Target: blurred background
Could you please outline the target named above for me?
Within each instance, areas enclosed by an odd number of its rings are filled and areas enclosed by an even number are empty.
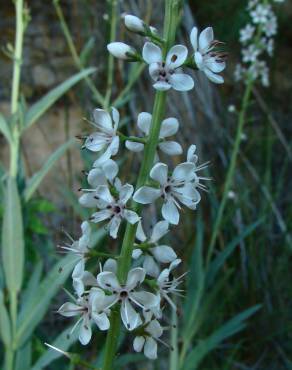
[[[210,305],[198,314],[202,323],[192,341],[198,343],[236,314],[257,304],[262,304],[261,309],[252,316],[243,330],[224,341],[202,358],[197,369],[292,370],[292,306],[291,231],[292,213],[290,188],[291,184],[292,54],[292,2],[288,0],[276,8],[279,26],[275,42],[275,55],[267,61],[270,68],[270,85],[267,89],[255,84],[249,107],[232,187],[229,194],[217,240],[215,255],[233,242],[234,248],[209,290],[217,288]],[[211,161],[207,173],[212,179],[196,213],[185,212],[184,220],[172,235],[172,243],[187,266],[197,246],[201,242],[203,253],[210,240],[216,212],[221,197],[237,124],[237,113],[230,111],[230,104],[239,109],[244,89],[244,83],[234,81],[234,69],[240,58],[239,30],[247,23],[246,1],[232,0],[211,1],[191,0],[184,5],[184,14],[176,41],[189,45],[189,32],[195,24],[201,29],[212,25],[217,39],[224,41],[228,56],[227,68],[224,72],[225,84],[219,86],[210,83],[203,74],[194,73],[195,89],[187,94],[169,93],[167,116],[176,116],[182,125],[177,138],[185,149],[194,142],[198,147],[200,162]],[[25,34],[21,85],[21,97],[28,106],[79,70],[64,34],[64,21],[70,32],[77,53],[82,59],[83,67],[95,66],[97,70],[90,78],[99,91],[104,91],[107,74],[107,44],[110,18],[107,1],[85,0],[73,0],[59,1],[57,8],[52,1],[28,0],[31,19]],[[78,205],[79,188],[86,185],[84,171],[88,170],[94,157],[81,150],[78,139],[54,166],[24,209],[24,225],[26,260],[24,287],[37,264],[41,263],[44,277],[59,258],[57,246],[64,241],[63,229],[76,238],[80,236],[79,223],[90,215]],[[82,118],[90,119],[92,109],[98,106],[93,92],[85,81],[81,81],[56,102],[39,120],[32,130],[26,132],[21,141],[23,169],[27,177],[31,177],[55,150],[70,138],[90,132],[91,128]],[[14,43],[15,13],[12,2],[6,1],[0,4],[0,43],[3,48],[0,54],[0,110],[4,116],[9,113],[12,65],[3,46]],[[31,338],[31,365],[47,352],[43,342],[50,342],[67,327],[68,321],[54,313],[67,297],[59,288],[58,294],[49,299],[47,309],[41,316]],[[142,70],[141,77],[133,84],[133,88],[118,101],[118,107],[122,116],[125,132],[136,132],[136,119],[139,111],[152,111],[154,93],[148,75]],[[119,0],[119,16],[124,13],[135,14],[162,31],[163,1]],[[90,362],[97,364],[103,342],[102,335],[97,335],[86,349],[74,342],[70,350],[79,353]],[[116,60],[112,102],[123,89],[134,67]],[[122,369],[168,369],[167,360],[152,364],[139,357],[116,366]],[[121,164],[124,180],[134,183],[139,163],[134,156],[126,152]],[[142,40],[127,32],[122,22],[118,22],[118,40],[141,48]],[[0,136],[1,173],[9,162],[9,152],[4,137]],[[30,369],[65,369],[69,363],[62,358],[55,362]],[[104,237],[100,250],[117,250],[117,243]],[[120,349],[121,353],[133,352],[130,344],[124,343]],[[161,358],[167,357],[167,349],[162,349]],[[237,237],[247,232],[246,238]],[[182,320],[186,319],[181,307]]]

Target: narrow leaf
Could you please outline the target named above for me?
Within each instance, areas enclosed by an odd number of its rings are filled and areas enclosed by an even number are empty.
[[[11,137],[11,133],[8,125],[6,120],[4,116],[0,113],[0,132],[4,135],[8,142],[11,142],[12,138]]]
[[[210,336],[203,340],[199,341],[198,345],[190,352],[186,359],[182,368],[184,370],[196,370],[201,362],[209,352],[213,350],[221,343],[226,339],[230,337],[243,329],[246,325],[246,320],[256,312],[260,309],[261,305],[257,305],[244,311],[237,315],[233,318],[228,321],[210,335]]]
[[[24,116],[24,129],[26,129],[33,125],[39,118],[41,116],[61,97],[73,86],[85,77],[92,73],[96,71],[96,68],[91,67],[84,70],[76,74],[52,90],[44,96],[37,102],[31,106]]]
[[[1,290],[0,292],[0,336],[5,346],[9,346],[11,342],[11,328],[10,321],[4,302],[3,292]]]
[[[24,307],[30,303],[34,296],[36,291],[37,291],[41,276],[43,266],[42,262],[38,262],[33,271],[25,289],[21,296],[21,299],[22,307]]]
[[[16,354],[16,361],[14,370],[30,370],[31,368],[32,347],[32,345],[31,341],[28,341],[28,342],[24,344],[24,346],[19,349]]]
[[[8,177],[6,185],[5,198],[5,206],[2,230],[2,258],[6,285],[10,292],[16,293],[21,289],[23,275],[24,253],[23,224],[20,200],[16,181],[13,177]]]
[[[74,267],[75,256],[68,255],[60,260],[55,265],[43,280],[36,290],[34,295],[28,304],[25,304],[22,308],[19,315],[16,336],[16,341],[19,346],[23,345],[30,336],[45,314],[50,304],[52,299],[65,281]]]
[[[37,172],[28,180],[27,185],[24,191],[24,198],[26,202],[30,199],[41,183],[45,177],[54,165],[63,155],[66,151],[68,149],[69,149],[75,142],[74,138],[65,143],[61,146],[50,156],[41,169]]]

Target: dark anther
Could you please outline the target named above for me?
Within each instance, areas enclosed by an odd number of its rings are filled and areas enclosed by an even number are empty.
[[[177,59],[177,55],[174,54],[171,59],[171,62],[175,62]]]

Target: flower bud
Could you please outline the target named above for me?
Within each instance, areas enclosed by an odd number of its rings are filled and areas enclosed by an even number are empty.
[[[126,15],[124,21],[125,21],[125,25],[130,31],[135,32],[141,33],[145,32],[145,28],[144,23],[141,19],[135,16],[131,15]]]
[[[128,45],[124,43],[120,42],[113,42],[107,45],[107,47],[108,51],[114,56],[121,59],[126,60],[130,60],[132,59],[130,54],[134,54],[136,53],[135,49]]]

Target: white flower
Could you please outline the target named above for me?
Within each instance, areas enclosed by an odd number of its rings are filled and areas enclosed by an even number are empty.
[[[259,1],[260,0],[249,0],[247,7],[249,9],[251,9],[255,7],[255,5],[257,5]]]
[[[134,304],[143,309],[148,309],[158,304],[158,299],[156,295],[146,291],[138,291],[134,290],[145,280],[146,271],[142,268],[134,268],[134,269],[129,270],[125,286],[120,284],[114,272],[108,271],[104,271],[98,274],[97,281],[100,287],[112,293],[110,296],[112,300],[111,306],[118,302],[121,302],[121,317],[125,326],[128,330],[132,330],[141,325],[142,321],[139,313],[137,313],[132,304]]]
[[[147,186],[143,186],[135,192],[133,198],[137,203],[147,204],[151,203],[160,197],[165,201],[162,207],[162,214],[165,220],[172,224],[178,224],[179,220],[179,214],[178,209],[181,209],[179,202],[191,209],[196,209],[196,206],[200,200],[200,196],[197,190],[192,186],[191,181],[196,177],[195,168],[196,170],[195,164],[186,162],[176,166],[171,176],[168,176],[168,165],[161,163],[157,163],[152,169],[149,176],[160,184],[159,188],[155,188]]]
[[[261,51],[257,45],[253,44],[251,44],[246,48],[242,49],[243,61],[244,62],[250,62],[252,63],[256,61],[258,56],[259,55]]]
[[[145,31],[145,24],[141,19],[136,16],[132,15],[126,15],[124,19],[125,25],[130,31],[138,33],[144,33]]]
[[[144,61],[149,65],[149,71],[150,75],[155,82],[153,86],[158,90],[165,91],[171,88],[180,91],[186,91],[191,90],[194,86],[194,82],[191,76],[182,73],[180,67],[183,65],[187,58],[188,51],[186,47],[182,45],[176,45],[171,48],[167,54],[164,62],[162,52],[162,50],[158,46],[150,42],[146,42],[143,48],[143,52],[142,53]]]
[[[136,50],[132,47],[124,43],[120,42],[113,42],[107,45],[108,52],[109,51],[114,57],[125,60],[131,60],[135,59]]]
[[[135,212],[126,208],[126,204],[131,197],[133,193],[133,186],[129,184],[121,185],[119,185],[116,189],[118,193],[118,197],[114,197],[111,193],[107,185],[101,185],[93,192],[94,196],[89,194],[85,194],[79,200],[81,204],[91,207],[95,206],[102,210],[96,212],[92,215],[90,220],[95,223],[98,223],[109,219],[108,227],[109,231],[111,237],[116,238],[121,223],[124,218],[127,221],[132,224],[134,224],[138,222],[140,218]],[[87,195],[87,197],[82,199],[82,198]]]
[[[117,175],[119,170],[117,163],[111,159],[108,159],[98,167],[91,169],[89,173],[88,172],[87,180],[90,185],[94,188],[95,188],[100,185],[106,185],[109,183],[107,182],[113,183],[113,181]]]
[[[101,289],[96,288],[92,288],[89,294],[85,296],[77,298],[76,303],[67,302],[63,304],[58,311],[61,315],[66,317],[81,316],[80,318],[74,326],[71,332],[72,333],[80,323],[79,336],[79,341],[84,345],[88,344],[91,338],[92,334],[91,326],[92,320],[98,326],[100,330],[106,330],[110,327],[110,323],[108,317],[109,311],[106,307],[110,305],[109,299]]]
[[[196,173],[208,167],[209,163],[209,162],[204,163],[200,165],[197,165],[198,160],[198,156],[196,153],[196,145],[192,144],[189,148],[187,152],[187,162],[193,163],[194,167],[193,171],[195,172],[192,179],[191,178],[190,182],[196,190],[196,188],[198,188],[202,190],[207,191],[207,187],[203,184],[202,185],[201,180],[211,180],[211,179],[207,177],[200,176]]]
[[[221,72],[225,69],[226,64],[224,60],[227,54],[220,52],[213,50],[222,43],[214,39],[214,35],[212,27],[208,27],[202,31],[198,38],[198,30],[195,26],[191,32],[190,37],[190,41],[193,47],[194,51],[194,60],[199,70],[203,71],[206,75],[212,82],[220,84],[224,82],[223,76],[217,74]]]
[[[152,246],[145,250],[145,255],[143,263],[143,267],[148,275],[155,277],[159,275],[160,271],[158,263],[170,263],[177,258],[177,256],[173,249],[167,245],[162,245],[157,242],[169,231],[169,225],[167,221],[160,221],[154,225],[150,238],[147,238],[142,227],[141,222],[139,222],[136,235],[137,239],[144,244],[146,243]],[[144,249],[143,250],[139,249],[139,245],[137,245],[137,248],[133,250],[132,258],[136,259],[143,253]]]
[[[271,14],[272,10],[271,9],[271,5],[269,4],[258,4],[255,8],[255,9],[250,12],[250,14],[254,23],[256,24],[265,23],[268,19]]]
[[[175,118],[168,118],[162,121],[161,126],[159,137],[160,141],[158,147],[161,151],[169,155],[178,155],[182,153],[182,148],[180,144],[174,141],[166,141],[165,138],[175,135],[178,130],[179,126],[178,120]],[[150,113],[145,112],[141,112],[138,116],[137,124],[140,130],[147,136],[149,135],[151,125],[152,117]],[[130,141],[126,141],[125,146],[130,150],[136,152],[141,152],[144,148],[144,144]]]
[[[243,43],[244,43],[252,38],[254,34],[255,28],[253,25],[249,24],[247,24],[244,28],[240,30],[240,42]]]
[[[161,326],[158,321],[155,319],[149,322],[145,327],[143,331],[142,335],[136,336],[133,343],[133,347],[136,352],[141,352],[144,348],[144,353],[146,357],[153,360],[157,358],[157,342],[156,340],[163,334],[163,330]]]
[[[173,269],[177,267],[181,262],[181,260],[180,259],[176,259],[170,264],[169,268],[163,270],[160,274],[157,279],[157,283],[158,285],[161,298],[164,298],[170,305],[174,310],[176,310],[176,306],[175,304],[169,296],[171,294],[175,295],[180,296],[183,291],[184,290],[176,288],[182,283],[182,281],[183,277],[187,274],[185,273],[177,278],[170,279],[170,275]]]
[[[89,251],[90,247],[89,247],[91,232],[90,224],[86,221],[83,221],[81,225],[82,234],[80,238],[76,241],[72,239],[70,235],[66,233],[66,234],[70,239],[72,242],[72,244],[66,244],[63,246],[59,247],[79,257],[78,260],[85,258],[86,255]]]
[[[85,260],[83,259],[77,264],[73,270],[72,274],[73,286],[78,296],[80,296],[84,293],[85,289],[85,286],[96,286],[96,280],[93,275],[93,274],[87,271],[85,271]]]
[[[234,75],[235,81],[239,81],[242,80],[246,73],[246,69],[240,64],[237,64],[235,68]]]
[[[102,109],[95,109],[93,113],[94,120],[93,124],[99,131],[91,134],[87,137],[85,142],[84,147],[91,151],[96,152],[104,151],[104,153],[95,161],[93,166],[96,167],[100,166],[118,152],[119,146],[119,136],[117,135],[117,131],[119,123],[119,113],[116,109],[112,107],[112,118],[109,113]]]
[[[273,14],[272,14],[263,25],[262,28],[263,31],[266,35],[268,37],[274,36],[277,32],[278,25],[277,23],[277,19],[275,15]]]

